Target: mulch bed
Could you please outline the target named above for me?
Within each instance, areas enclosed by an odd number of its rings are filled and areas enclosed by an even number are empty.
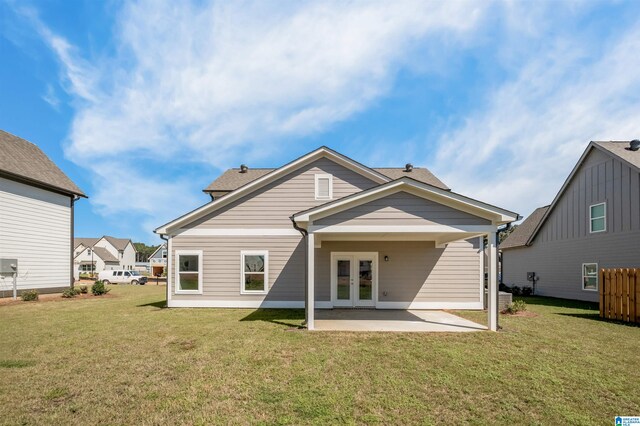
[[[100,296],[95,296],[90,293],[77,295],[73,298],[63,298],[61,293],[52,293],[50,294],[43,294],[39,295],[39,300],[26,302],[20,299],[20,296],[16,301],[11,297],[4,298],[0,298],[0,306],[8,305],[23,304],[34,304],[47,302],[66,301],[89,299],[112,298],[117,296],[110,293],[105,294]]]

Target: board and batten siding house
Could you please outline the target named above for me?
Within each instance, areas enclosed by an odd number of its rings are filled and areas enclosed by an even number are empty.
[[[41,293],[60,291],[73,284],[73,213],[75,200],[86,196],[37,146],[21,138],[0,130],[0,259],[17,259],[17,287],[19,292],[28,289],[35,289]],[[12,295],[13,275],[4,271],[0,276],[0,297]]]
[[[503,282],[508,285],[533,286],[527,279],[527,273],[536,273],[535,294],[544,296],[598,302],[599,286],[598,270],[604,268],[640,267],[640,150],[633,150],[640,142],[623,142],[612,141],[590,143],[551,204],[537,209],[500,245],[502,256]]]
[[[155,230],[168,241],[168,269],[167,304],[171,307],[306,308],[307,328],[314,329],[314,308],[365,307],[381,309],[483,309],[484,280],[483,237],[489,236],[489,306],[497,306],[497,266],[496,231],[498,226],[517,220],[518,214],[453,192],[426,169],[416,167],[372,169],[324,146],[279,168],[253,170],[246,167],[228,170],[204,190],[213,197],[210,202]],[[489,308],[489,329],[496,330],[497,309]]]

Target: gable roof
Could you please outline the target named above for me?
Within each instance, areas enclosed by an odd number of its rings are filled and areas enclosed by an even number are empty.
[[[537,225],[527,240],[526,245],[529,246],[556,205],[559,201],[575,175],[589,154],[593,149],[597,149],[624,162],[626,164],[640,172],[640,151],[632,151],[628,149],[630,141],[591,141],[565,181],[561,188]]]
[[[108,250],[102,247],[94,247],[93,250],[94,254],[100,257],[103,261],[108,262],[119,262],[117,258],[112,255]]]
[[[518,226],[514,230],[499,246],[500,250],[525,246],[527,242],[541,221],[549,207],[548,205],[543,207],[540,207],[535,210]]]
[[[78,247],[81,243],[84,247],[89,248],[93,247],[93,245],[99,241],[99,238],[74,238],[74,249]]]
[[[154,252],[150,255],[149,254],[149,258],[151,258],[160,250],[166,248],[166,243],[162,243],[162,244],[158,246]]]
[[[117,238],[106,235],[102,237],[107,240],[110,244],[118,250],[123,251],[130,242],[131,244],[131,240],[127,239]],[[133,245],[134,249],[135,251],[135,245],[134,247]]]
[[[154,232],[163,235],[183,224],[188,223],[214,211],[282,177],[320,158],[327,158],[336,163],[348,168],[357,173],[367,177],[377,183],[382,183],[390,181],[390,178],[379,172],[368,167],[325,146],[319,148],[288,163],[280,168],[272,170],[261,177],[247,183],[223,197],[214,200],[154,230]]]
[[[38,146],[26,140],[4,131],[0,129],[0,174],[18,180],[22,180],[35,186],[39,186],[56,192],[83,197],[87,197],[46,155]]]
[[[267,174],[275,170],[274,168],[263,168],[249,169],[242,173],[239,168],[233,168],[227,170],[207,186],[203,191],[207,193],[214,192],[230,192]],[[443,189],[449,189],[445,184],[434,175],[427,168],[414,167],[411,172],[406,172],[404,168],[374,168],[372,169],[393,180],[406,176],[419,181],[439,187]]]
[[[297,213],[292,216],[293,221],[306,222],[312,219],[328,216],[336,212],[351,208],[386,196],[391,193],[409,189],[414,190],[425,198],[432,198],[437,202],[456,205],[459,210],[467,210],[472,214],[482,217],[491,216],[493,220],[499,224],[519,220],[519,215],[514,212],[494,206],[448,190],[444,190],[433,185],[427,184],[408,177],[403,177],[344,197]]]

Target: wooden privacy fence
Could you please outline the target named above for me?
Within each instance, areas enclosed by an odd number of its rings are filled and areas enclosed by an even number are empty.
[[[600,274],[600,317],[610,319],[628,322],[640,322],[640,268],[616,268],[612,269],[601,269]]]

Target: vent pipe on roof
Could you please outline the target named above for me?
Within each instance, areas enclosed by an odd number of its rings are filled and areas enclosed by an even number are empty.
[[[413,165],[411,163],[407,163],[405,167],[404,173],[405,172],[411,172],[413,169]]]
[[[244,164],[241,164],[240,169],[240,173],[246,173],[248,170],[248,166]]]
[[[629,150],[634,151],[638,151],[639,148],[640,150],[640,140],[636,139],[635,139],[630,142]]]

